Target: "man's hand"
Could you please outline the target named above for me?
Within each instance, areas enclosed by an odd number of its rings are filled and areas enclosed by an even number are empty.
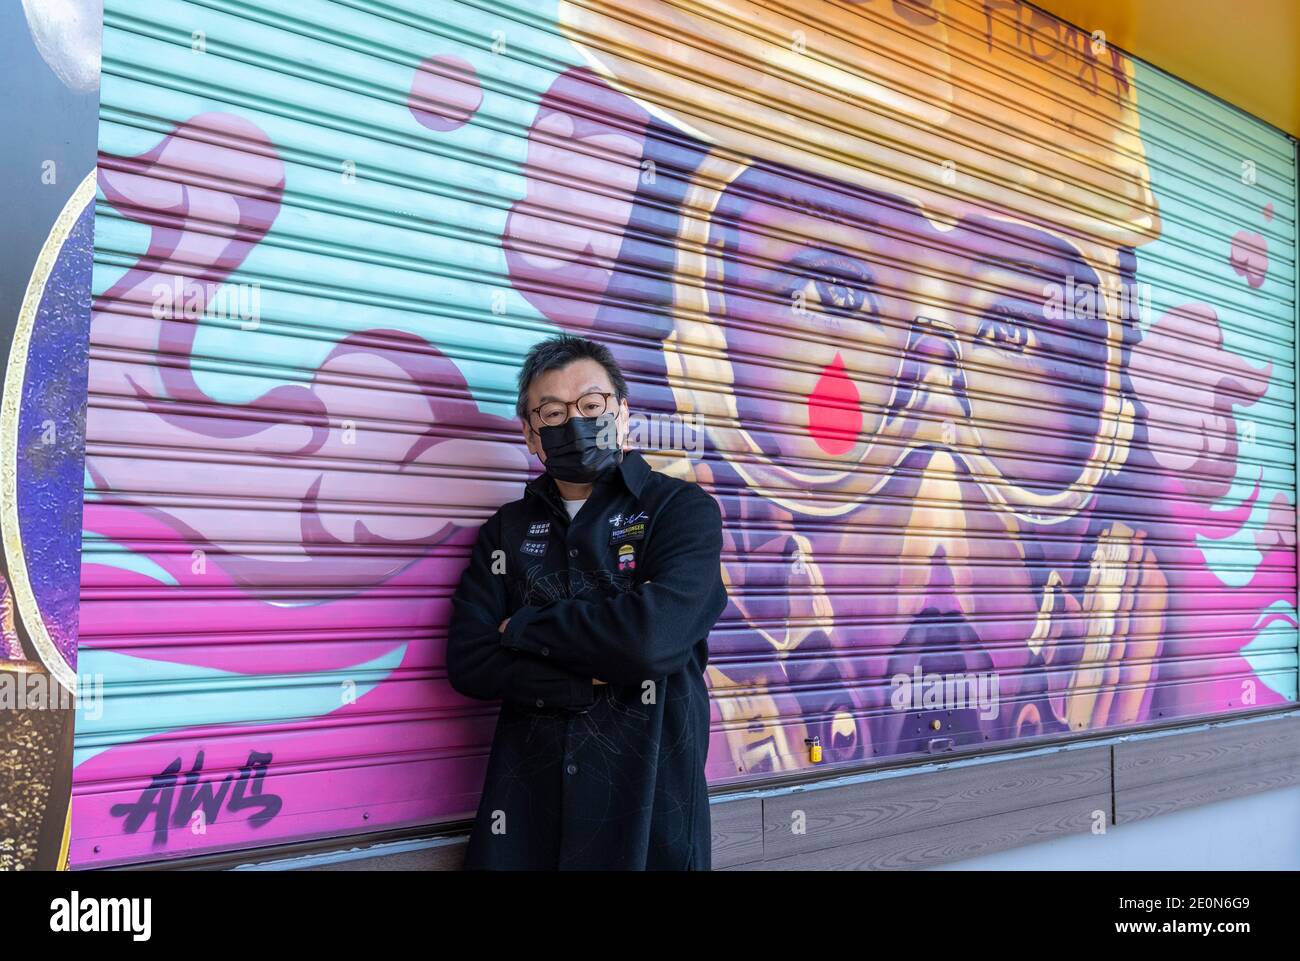
[[[500,633],[506,632],[506,624],[510,623],[510,618],[507,618],[502,621],[497,629]],[[596,684],[604,684],[604,681],[598,678],[591,678],[591,683]]]

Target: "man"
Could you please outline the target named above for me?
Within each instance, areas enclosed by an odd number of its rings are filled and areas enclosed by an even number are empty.
[[[727,603],[720,568],[721,516],[717,503],[699,487],[652,470],[639,452],[627,450],[629,412],[625,379],[607,348],[584,338],[564,335],[534,345],[520,371],[517,409],[525,442],[546,471],[526,485],[523,498],[501,507],[483,526],[454,597],[446,655],[451,686],[470,697],[503,701],[465,865],[466,869],[709,869],[711,836],[705,773],[710,711],[705,676],[708,634]]]

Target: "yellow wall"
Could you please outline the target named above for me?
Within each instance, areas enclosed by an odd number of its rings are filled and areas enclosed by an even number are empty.
[[[1300,47],[1300,3],[1293,0],[1051,0],[1040,0],[1038,6],[1090,32],[1103,29],[1109,42],[1268,121],[1295,136],[1300,135],[1300,73],[1297,69],[1297,52]]]

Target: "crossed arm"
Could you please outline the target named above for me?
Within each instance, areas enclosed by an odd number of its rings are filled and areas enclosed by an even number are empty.
[[[510,652],[532,654],[585,676],[622,684],[638,684],[677,672],[685,666],[698,642],[708,634],[725,607],[727,598],[721,575],[721,515],[717,502],[700,488],[686,488],[669,500],[661,511],[642,562],[647,579],[626,593],[601,599],[557,599],[539,606],[526,606],[513,613],[500,635],[501,648]]]
[[[452,599],[452,614],[448,629],[447,668],[450,685],[461,694],[482,700],[503,700],[523,705],[582,709],[594,703],[592,675],[583,676],[531,653],[507,650],[501,643],[503,621],[508,618],[508,601],[504,575],[492,572],[493,552],[501,548],[499,516],[495,516],[480,528],[471,556]]]

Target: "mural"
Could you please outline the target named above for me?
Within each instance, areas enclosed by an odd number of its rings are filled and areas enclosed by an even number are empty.
[[[662,304],[665,376],[676,408],[704,418],[709,452],[690,472],[716,494],[729,521],[730,630],[713,639],[712,684],[728,744],[709,757],[716,776],[806,768],[813,742],[825,761],[850,761],[1118,726],[1294,699],[1294,504],[1289,494],[1268,490],[1259,465],[1238,464],[1238,408],[1253,408],[1268,394],[1275,367],[1228,351],[1214,306],[1174,300],[1150,322],[1135,251],[1163,235],[1140,123],[1138,79],[1126,57],[1022,4],[895,4],[891,14],[837,8],[813,55],[798,41],[801,25],[739,0],[707,20],[669,3],[641,3],[638,20],[561,2],[560,19],[591,65],[553,85],[534,130],[564,130],[566,151],[547,145],[506,238],[520,243],[511,276],[543,292],[566,288],[573,270],[600,306],[576,311],[548,292],[532,302],[558,324],[619,339],[637,302]],[[543,259],[521,252],[546,232],[532,206],[571,211],[582,187],[556,186],[558,172],[609,146],[676,181],[656,191],[634,177],[595,234],[607,249],[611,223],[624,233],[619,262],[605,274],[576,272],[599,247],[578,230]],[[601,81],[670,107],[585,126],[573,116]],[[684,78],[660,66],[686,62],[671,37],[687,36],[718,54],[721,73]],[[926,73],[928,100],[871,85],[872,74],[905,86],[918,79],[892,64],[931,65],[936,41],[949,55]],[[1266,237],[1239,233],[1228,263],[1254,286],[1246,260],[1267,264]],[[675,243],[658,264],[633,245],[633,232],[658,228]],[[1261,418],[1286,420],[1292,395],[1289,371]],[[1204,542],[1249,539],[1217,571]],[[889,30],[877,54],[853,39],[867,30]],[[1282,327],[1273,358],[1290,368],[1292,341]],[[744,22],[770,28],[766,44],[735,28]],[[979,148],[997,130],[997,156]],[[994,73],[1017,78],[990,92]]]
[[[712,640],[713,783],[814,767],[841,765],[1278,704],[1296,699],[1293,164],[1256,124],[1198,96],[1020,3],[828,3],[814,26],[742,0],[721,1],[708,19],[670,2],[528,7],[394,4],[391,18],[309,1],[292,21],[163,3],[157,36],[134,35],[109,2],[105,54],[199,84],[150,84],[113,70],[103,78],[82,585],[81,666],[107,678],[104,715],[77,724],[73,863],[144,860],[465,816],[475,803],[495,713],[449,689],[441,654],[448,599],[478,524],[539,468],[520,446],[512,414],[515,365],[529,343],[563,328],[605,339],[631,374],[634,410],[701,426],[700,450],[657,452],[656,465],[702,483],[723,505],[730,606]]]
[[[7,186],[6,243],[0,261],[0,324],[5,362],[0,414],[0,528],[3,532],[3,556],[0,560],[0,742],[5,756],[0,781],[0,870],[67,868],[77,656],[80,528],[86,363],[93,236],[94,156],[98,90],[100,13],[93,2],[69,2],[61,4],[9,4],[0,13],[0,59],[5,65],[5,93],[0,98],[0,121],[7,133],[0,171]]]

